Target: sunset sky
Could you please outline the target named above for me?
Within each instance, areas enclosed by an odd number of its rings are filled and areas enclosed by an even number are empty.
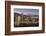
[[[24,9],[18,8],[14,8],[14,13],[16,13],[26,15],[39,15],[39,9]]]

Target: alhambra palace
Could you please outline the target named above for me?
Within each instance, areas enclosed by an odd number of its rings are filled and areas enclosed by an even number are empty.
[[[27,24],[25,25],[34,24],[39,23],[38,20],[39,22],[39,17],[36,15],[32,16],[22,15],[17,15],[15,16],[14,17],[14,24],[19,26],[21,23],[22,27],[24,25]],[[26,24],[24,24],[24,23],[25,23]],[[22,24],[23,24],[23,25],[22,25]]]

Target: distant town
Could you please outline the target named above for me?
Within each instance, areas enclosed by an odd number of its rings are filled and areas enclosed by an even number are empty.
[[[14,18],[14,27],[26,27],[37,26],[39,25],[39,16],[37,15],[26,15],[15,13]]]

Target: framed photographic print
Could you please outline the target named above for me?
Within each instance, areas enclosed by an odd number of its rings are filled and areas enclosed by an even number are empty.
[[[44,33],[45,31],[45,8],[44,10],[45,6],[44,8],[44,3],[40,3],[30,2],[24,2],[12,1],[5,1],[5,34],[8,35],[12,35],[25,34],[31,34],[40,33]]]

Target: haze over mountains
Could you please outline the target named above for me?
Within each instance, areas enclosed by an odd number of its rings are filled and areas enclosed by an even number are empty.
[[[15,8],[14,10],[14,14],[18,14],[25,15],[39,15],[39,10],[37,9],[25,9]]]

